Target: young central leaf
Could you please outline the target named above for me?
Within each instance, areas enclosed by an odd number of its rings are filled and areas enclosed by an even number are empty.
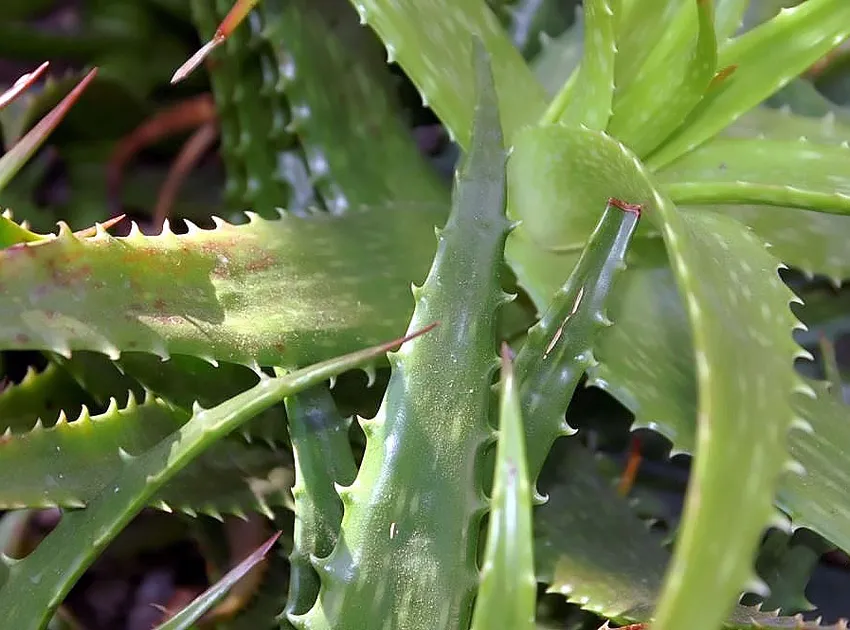
[[[480,522],[485,507],[479,453],[491,434],[488,424],[491,379],[495,368],[496,310],[506,299],[498,281],[504,245],[510,226],[505,216],[505,155],[493,87],[486,61],[480,55],[476,62],[480,93],[471,148],[458,180],[451,217],[440,235],[436,258],[423,288],[414,290],[416,305],[411,327],[428,320],[441,322],[427,342],[418,342],[391,357],[393,372],[383,403],[375,419],[362,424],[369,443],[355,484],[343,490],[344,515],[338,543],[329,557],[315,562],[323,585],[316,605],[306,615],[289,619],[302,629],[362,630],[366,628],[448,630],[468,628],[478,573],[476,559]]]

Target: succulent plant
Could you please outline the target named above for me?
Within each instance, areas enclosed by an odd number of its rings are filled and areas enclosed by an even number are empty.
[[[208,57],[218,131],[227,172],[226,207],[245,215],[176,233],[167,220],[159,234],[110,235],[114,220],[76,231],[63,221],[55,234],[32,230],[6,212],[0,222],[0,348],[41,352],[47,366],[0,390],[0,508],[62,507],[60,524],[27,556],[0,564],[0,610],[10,629],[44,629],[78,578],[146,505],[196,516],[263,514],[282,531],[162,628],[187,628],[202,618],[227,628],[293,627],[305,630],[469,630],[568,627],[537,586],[571,603],[585,627],[632,624],[663,630],[772,627],[825,628],[820,622],[787,615],[809,608],[802,591],[816,555],[834,546],[850,553],[849,426],[836,368],[827,382],[803,373],[796,361],[813,358],[794,333],[812,316],[816,291],[780,272],[790,268],[840,284],[850,273],[850,131],[845,112],[799,78],[850,36],[850,5],[844,0],[808,0],[776,12],[761,0],[586,0],[576,20],[559,2],[336,0],[191,0],[191,16],[206,44],[174,77],[183,80]],[[606,392],[634,415],[630,427],[661,434],[674,454],[694,456],[681,521],[670,520],[667,543],[646,528],[650,499],[626,500],[567,413],[585,383]],[[413,142],[387,61],[397,64],[464,154],[451,188]],[[94,79],[93,72],[0,160],[1,192]],[[202,616],[261,560],[267,568],[255,593],[227,621]],[[362,413],[378,370],[389,378],[375,417],[346,421],[347,412]],[[335,377],[363,367],[370,383],[355,381],[353,410],[344,407]],[[816,542],[791,554],[787,534],[803,527]],[[821,117],[768,107],[780,90],[796,108]],[[39,78],[33,74],[0,100],[2,108]]]

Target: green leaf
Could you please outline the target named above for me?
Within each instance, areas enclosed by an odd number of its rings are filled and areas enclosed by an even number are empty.
[[[625,148],[603,134],[565,127],[543,127],[522,133],[526,149],[517,141],[510,163],[530,161],[521,168],[531,171],[533,163],[559,177],[560,196],[544,197],[521,189],[538,184],[512,175],[510,181],[516,197],[539,202],[511,205],[519,218],[528,221],[528,231],[539,241],[541,221],[548,221],[550,242],[569,237],[571,225],[583,229],[582,209],[590,207],[585,200],[606,194],[640,205],[663,234],[679,289],[683,294],[694,335],[701,435],[679,543],[657,613],[658,628],[716,628],[746,581],[762,530],[775,517],[770,500],[786,457],[786,435],[792,423],[792,390],[801,385],[792,367],[799,350],[791,338],[796,322],[787,305],[793,297],[776,274],[779,264],[744,226],[726,217],[677,209],[655,189],[641,165]],[[711,540],[724,540],[725,553],[712,551]],[[548,216],[555,209],[571,216],[571,222]],[[743,262],[738,266],[726,267],[731,252]],[[684,566],[704,566],[704,572],[684,572]],[[728,475],[748,480],[746,484],[730,484]],[[745,514],[735,510],[741,504],[750,505]],[[730,328],[730,323],[747,322],[746,327]]]
[[[32,367],[28,368],[26,374],[20,383],[7,385],[0,392],[0,433],[21,433],[31,430],[38,420],[48,427],[59,415],[60,411],[72,414],[80,410],[81,403],[91,402],[85,392],[65,370],[54,364],[49,364],[43,371],[38,372]]]
[[[558,290],[540,321],[531,328],[515,362],[525,424],[529,476],[534,482],[538,477],[552,445],[559,436],[574,433],[564,420],[567,407],[584,372],[593,362],[591,349],[599,331],[610,324],[606,314],[605,305],[615,279],[624,266],[625,255],[640,214],[636,209],[619,207],[613,199],[602,214],[567,282]]]
[[[675,22],[654,47],[639,78],[626,90],[619,93],[607,131],[631,149],[637,156],[645,156],[653,150],[675,130],[684,118],[701,99],[715,73],[717,57],[712,0],[688,1],[678,14]]]
[[[156,630],[190,630],[195,622],[199,621],[203,615],[227,594],[230,589],[252,569],[261,562],[280,536],[280,531],[274,535],[237,565],[218,581],[200,595],[173,617],[164,623],[158,626]]]
[[[275,53],[277,68],[283,69],[276,89],[284,89],[293,114],[287,128],[297,135],[306,157],[311,179],[323,195],[326,207],[337,213],[351,207],[388,201],[449,203],[449,191],[419,151],[402,117],[402,111],[393,94],[392,76],[386,64],[381,45],[368,30],[356,28],[349,34],[330,24],[357,24],[354,11],[345,0],[324,0],[320,3],[301,1],[279,3],[265,1],[258,10],[266,22],[262,34]]]
[[[743,22],[744,16],[750,4],[750,0],[714,0],[715,6],[715,27],[718,43],[722,45],[725,41],[733,36],[741,26]]]
[[[850,148],[796,141],[754,140],[718,138],[707,143],[667,166],[659,176],[672,200],[684,204],[758,204],[795,207],[817,211],[850,214]]]
[[[580,13],[574,24],[557,37],[551,39],[545,38],[541,40],[541,52],[534,58],[532,66],[536,77],[550,97],[554,97],[569,79],[579,65],[583,54],[583,20]]]
[[[548,497],[547,503],[536,508],[534,518],[535,540],[535,557],[539,580],[549,584],[549,592],[557,592],[585,608],[603,616],[626,622],[647,620],[651,617],[655,601],[662,583],[669,556],[626,502],[600,474],[590,452],[575,438],[557,441],[541,480],[541,489]]]
[[[508,355],[510,351],[505,344],[502,353],[502,378],[499,429],[492,500],[480,582],[471,624],[471,630],[489,630],[500,626],[515,630],[531,630],[535,629],[536,585],[533,560],[532,517],[532,494],[526,461],[520,398]]]
[[[648,160],[648,166],[654,170],[671,162],[711,138],[743,114],[781,88],[838,45],[850,34],[850,5],[842,0],[809,0],[796,7],[784,10],[770,21],[730,41],[720,49],[718,68],[736,68],[734,72],[715,85],[674,136]]]
[[[578,69],[576,79],[565,85],[550,105],[543,117],[543,122],[550,123],[559,121],[573,125],[584,125],[592,129],[601,130],[607,126],[612,110],[614,87],[615,59],[617,55],[617,48],[615,42],[615,0],[588,0],[584,5],[584,49],[581,65]]]
[[[399,207],[351,211],[341,218],[319,213],[308,218],[286,216],[272,222],[251,214],[249,224],[236,226],[217,220],[217,229],[147,237],[136,231],[121,239],[99,231],[96,237],[80,239],[63,226],[59,237],[47,241],[17,245],[0,251],[0,278],[5,298],[0,306],[0,342],[5,348],[50,350],[64,355],[77,350],[92,350],[117,358],[122,351],[149,352],[165,358],[171,354],[191,354],[202,358],[251,365],[300,365],[392,335],[412,310],[407,297],[410,281],[423,276],[434,247],[427,235],[444,210],[430,206]]]
[[[178,430],[138,457],[123,455],[124,464],[118,475],[84,509],[64,514],[59,524],[31,554],[18,562],[4,558],[0,565],[0,605],[10,626],[22,630],[40,630],[76,581],[96,557],[120,531],[168,481],[210,446],[232,432],[255,414],[286,397],[300,392],[342,372],[372,360],[416,335],[429,331],[432,326],[403,339],[327,361],[277,378],[265,378],[257,386],[208,411],[197,407],[191,419]]]
[[[78,418],[69,421],[63,412],[56,423],[46,429],[40,422],[27,433],[6,435],[0,444],[0,506],[4,509],[23,507],[83,507],[122,470],[121,452],[135,456],[149,449],[183,425],[190,415],[149,395],[139,404],[131,394],[125,406],[119,409],[115,399],[104,413],[93,416],[84,407]],[[269,513],[270,505],[284,506],[288,499],[284,487],[261,487],[261,480],[272,481],[278,477],[277,471],[291,466],[291,457],[287,452],[249,445],[237,440],[226,440],[215,445],[186,468],[151,501],[152,505],[169,511],[178,510],[189,514],[204,513],[219,517],[222,513],[239,514],[252,510]]]
[[[321,386],[286,399],[286,404],[296,468],[296,483],[292,490],[296,517],[293,532],[293,548],[290,558],[291,572],[289,590],[285,611],[287,615],[305,614],[315,603],[320,588],[319,577],[310,561],[314,557],[323,558],[330,554],[337,542],[343,514],[343,505],[336,491],[336,486],[349,486],[357,477],[357,467],[348,436],[349,423],[340,417],[328,388]]]
[[[416,304],[410,328],[426,320],[442,322],[437,332],[390,356],[392,373],[381,408],[373,420],[360,422],[368,441],[356,482],[339,492],[345,508],[339,541],[330,556],[315,561],[323,586],[317,603],[305,616],[289,618],[298,628],[351,630],[386,626],[444,628],[467,627],[478,579],[477,556],[480,525],[484,511],[482,450],[493,433],[489,425],[492,375],[496,367],[495,352],[498,307],[508,299],[500,287],[504,243],[511,225],[505,217],[505,152],[489,62],[479,43],[475,62],[478,94],[473,141],[457,179],[451,216],[439,235],[437,252],[425,283],[413,291]],[[374,593],[365,607],[362,593],[367,589]]]
[[[834,548],[818,536],[804,530],[798,533],[793,542],[791,536],[778,530],[773,530],[768,533],[756,563],[757,570],[770,588],[770,595],[762,604],[762,609],[782,611],[785,615],[814,610],[815,606],[806,599],[805,591],[812,574],[823,554]]]
[[[615,83],[619,91],[625,90],[636,80],[642,77],[645,65],[654,48],[654,44],[660,41],[671,29],[677,17],[681,12],[684,3],[680,0],[620,0],[622,8],[619,12],[616,38],[618,50]]]
[[[431,0],[411,2],[399,2],[395,0],[350,0],[360,15],[361,22],[372,27],[384,42],[389,60],[398,62],[417,87],[425,100],[463,148],[470,147],[473,117],[470,103],[476,102],[474,66],[471,62],[474,37],[481,38],[491,59],[500,106],[501,122],[505,137],[510,140],[515,131],[542,114],[546,104],[545,93],[491,11],[483,0]]]

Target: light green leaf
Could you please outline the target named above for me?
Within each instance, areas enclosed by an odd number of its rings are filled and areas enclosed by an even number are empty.
[[[637,79],[643,79],[645,64],[653,49],[655,43],[659,41],[670,31],[676,18],[683,6],[682,0],[621,0],[621,9],[619,13],[616,37],[618,52],[615,83],[618,90],[625,90]]]
[[[536,205],[512,204],[518,218],[529,221],[528,233],[551,242],[570,237],[570,226],[582,228],[582,206],[575,202],[605,193],[643,206],[646,216],[662,231],[677,282],[685,300],[694,337],[701,435],[679,543],[657,612],[658,628],[716,629],[750,575],[752,559],[763,530],[774,517],[771,498],[786,457],[786,435],[792,423],[791,393],[799,384],[792,365],[799,352],[791,337],[796,321],[787,307],[793,296],[781,282],[777,273],[779,264],[744,226],[726,217],[678,210],[658,192],[634,156],[608,136],[585,130],[560,127],[543,127],[522,133],[526,149],[518,141],[508,166],[517,171],[525,159],[524,170],[547,170],[564,183],[559,196],[544,197],[521,191],[523,187],[536,185],[512,174],[510,181],[517,197],[539,201]],[[748,322],[747,329],[737,327],[738,335],[730,335],[730,322]],[[739,267],[726,265],[731,252],[744,261]],[[723,540],[726,552],[718,554],[709,541]],[[729,474],[748,480],[746,484],[729,484]],[[565,210],[572,217],[570,222],[550,215]],[[704,572],[685,572],[684,566],[704,566]],[[541,220],[548,221],[550,234],[540,234]],[[746,513],[736,512],[736,506],[747,503],[750,507]],[[535,152],[535,144],[545,144],[549,150]]]
[[[714,0],[715,6],[715,28],[718,44],[722,45],[726,40],[734,35],[741,26],[747,9],[750,4],[750,0]]]
[[[377,32],[387,48],[389,59],[398,62],[443,123],[464,148],[469,147],[473,119],[470,104],[476,102],[472,44],[474,35],[482,40],[491,59],[500,106],[500,115],[505,136],[509,141],[516,130],[539,117],[543,112],[546,102],[544,91],[484,0],[421,0],[400,2],[396,0],[351,0],[360,15],[361,22],[370,26]]]
[[[535,626],[536,588],[533,557],[531,508],[532,494],[526,458],[522,415],[516,382],[505,345],[503,349],[499,434],[497,445],[493,492],[481,577],[471,625],[472,630],[489,630],[500,627],[516,630],[533,630]]]
[[[798,6],[784,11],[768,22],[730,41],[721,49],[717,64],[719,68],[736,67],[735,71],[715,86],[683,124],[678,133],[648,160],[648,166],[654,170],[671,162],[712,137],[803,72],[817,60],[839,45],[850,33],[850,4],[842,0],[808,0]]]
[[[305,218],[287,216],[270,221],[251,214],[249,224],[236,226],[217,220],[217,229],[147,237],[136,231],[127,237],[114,238],[101,229],[95,237],[80,239],[63,226],[61,235],[51,240],[17,245],[0,251],[0,280],[5,294],[0,309],[0,342],[5,348],[51,350],[64,355],[77,350],[93,350],[116,358],[122,351],[140,351],[164,356],[184,354],[248,365],[301,365],[393,335],[410,312],[409,283],[424,276],[435,247],[429,235],[446,210],[439,206],[402,206],[354,210],[339,218],[324,213]]]
[[[683,119],[699,102],[715,73],[717,57],[712,0],[685,3],[672,26],[653,48],[640,77],[627,90],[618,92],[618,97],[614,104],[614,112],[607,131],[641,157],[651,152],[676,129]]]
[[[617,48],[615,42],[615,15],[614,8],[618,7],[616,0],[588,0],[584,4],[584,47],[582,60],[575,80],[567,83],[556,96],[544,115],[543,122],[550,123],[559,121],[573,125],[584,125],[591,129],[604,130],[611,115],[614,92],[614,77]]]
[[[669,165],[658,175],[671,199],[681,204],[759,204],[803,208],[816,211],[850,214],[850,148],[797,141],[756,140],[717,138],[705,144]]]
[[[583,54],[583,18],[579,16],[573,25],[558,36],[552,39],[546,38],[542,40],[541,52],[534,58],[532,66],[535,74],[549,96],[553,98],[570,78],[579,65]]]

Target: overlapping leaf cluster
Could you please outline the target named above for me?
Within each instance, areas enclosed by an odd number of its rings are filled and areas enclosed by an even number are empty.
[[[64,507],[62,522],[30,555],[0,567],[0,608],[14,628],[42,628],[86,568],[144,505],[216,516],[260,512],[279,523],[286,509],[296,518],[283,537],[292,553],[271,555],[265,584],[228,627],[479,629],[548,627],[551,615],[537,606],[536,581],[601,619],[672,629],[823,626],[737,603],[743,592],[758,593],[784,614],[808,608],[789,552],[767,528],[813,530],[820,551],[831,544],[850,552],[848,471],[837,459],[850,445],[846,406],[821,382],[800,376],[794,362],[809,355],[793,336],[803,326],[790,304],[801,301],[779,272],[790,266],[841,285],[850,268],[845,244],[850,227],[850,133],[839,110],[796,78],[850,36],[850,5],[840,0],[811,0],[743,24],[750,3],[742,0],[587,0],[576,24],[552,2],[396,1],[248,2],[194,2],[191,11],[203,37],[212,38],[212,71],[231,205],[253,209],[241,225],[214,219],[214,228],[114,238],[102,224],[90,231],[37,234],[5,214],[0,221],[0,348],[42,352],[49,366],[0,391],[0,504],[4,508]],[[584,376],[635,414],[632,427],[658,432],[694,460],[672,554],[647,531],[637,511],[614,491],[565,414]],[[358,19],[374,32],[466,155],[451,195],[409,138],[380,47],[366,29],[346,29]],[[389,355],[389,383],[375,418],[359,420],[357,438],[341,412],[343,394],[323,382],[357,365],[387,371],[384,354],[405,328],[416,338]],[[0,186],[12,177],[82,91],[85,83],[0,161]],[[188,628],[231,586],[238,571],[169,623]],[[778,90],[823,121],[765,107]],[[506,262],[533,308],[511,300]],[[238,570],[245,572],[270,550],[273,540]]]

